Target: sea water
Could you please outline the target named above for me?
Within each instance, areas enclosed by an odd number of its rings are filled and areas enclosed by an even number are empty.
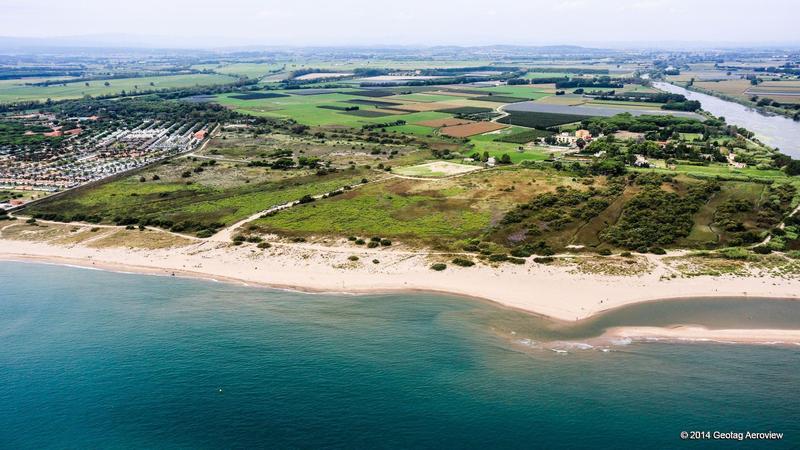
[[[581,341],[609,326],[681,323],[690,316],[707,325],[736,323],[787,328],[797,320],[800,302],[737,300],[666,302],[638,305],[568,327],[484,303],[457,297],[421,294],[354,296],[305,294],[178,278],[123,274],[38,264],[0,262],[0,448],[584,448],[677,447],[690,444],[731,448],[731,441],[688,442],[680,439],[681,431],[783,432],[783,441],[747,442],[743,445],[794,448],[800,447],[800,347],[787,345],[737,345],[714,343],[617,343],[598,348]],[[573,339],[570,346],[556,348],[546,344],[552,338]]]

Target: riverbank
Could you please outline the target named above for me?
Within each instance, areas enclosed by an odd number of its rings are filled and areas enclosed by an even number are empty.
[[[699,101],[702,105],[702,109],[717,117],[724,117],[727,123],[744,128],[754,133],[759,141],[786,154],[795,158],[800,157],[800,123],[782,115],[766,115],[747,106],[724,99],[718,96],[687,89],[676,84],[658,81],[653,83],[653,87],[664,92],[684,95],[687,99]]]
[[[771,276],[713,276],[673,277],[674,270],[663,260],[669,256],[646,255],[648,270],[636,275],[608,275],[581,272],[569,264],[542,265],[530,261],[523,265],[478,265],[466,268],[450,265],[441,273],[430,269],[431,262],[448,260],[449,256],[408,250],[358,248],[312,244],[273,244],[272,248],[264,250],[250,244],[236,246],[224,243],[203,241],[179,247],[157,249],[95,248],[85,245],[58,245],[24,240],[0,239],[0,259],[70,265],[111,271],[197,278],[306,292],[329,292],[355,294],[409,292],[431,292],[453,294],[491,301],[515,309],[564,321],[577,321],[610,309],[649,300],[684,297],[745,296],[788,298],[800,298],[800,279]]]

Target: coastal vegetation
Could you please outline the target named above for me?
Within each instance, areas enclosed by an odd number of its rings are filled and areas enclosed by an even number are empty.
[[[426,67],[408,81],[391,68],[237,62],[193,65],[187,74],[157,74],[161,77],[202,77],[231,82],[206,86],[134,86],[135,93],[110,91],[77,100],[38,99],[40,119],[5,119],[0,122],[0,145],[21,156],[31,147],[51,149],[28,157],[43,161],[90,140],[53,134],[48,127],[75,128],[101,136],[119,129],[149,129],[157,123],[204,143],[193,150],[32,203],[23,212],[44,221],[78,222],[167,231],[207,239],[221,234],[236,245],[267,245],[270,235],[292,242],[354,238],[346,245],[374,249],[399,245],[460,253],[447,263],[463,268],[480,261],[488,264],[553,263],[552,255],[566,251],[591,251],[603,256],[632,251],[660,254],[672,249],[768,251],[791,252],[797,248],[797,227],[789,216],[800,201],[798,175],[800,162],[760,143],[752,132],[712,116],[695,114],[699,106],[681,95],[657,92],[645,79],[591,67],[548,68],[503,66]],[[147,84],[148,77],[105,78],[109,89],[133,79]],[[90,87],[103,76],[82,74]],[[471,84],[483,76],[503,84]],[[408,62],[390,61],[402,70],[408,70]],[[46,83],[39,87],[56,89],[59,83]],[[420,83],[415,76],[438,77]],[[244,220],[239,230],[227,229]]]

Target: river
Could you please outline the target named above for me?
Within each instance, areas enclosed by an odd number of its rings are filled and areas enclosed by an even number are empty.
[[[709,95],[688,90],[684,88],[663,82],[654,82],[653,87],[671,93],[681,94],[691,100],[700,101],[703,109],[716,116],[725,118],[727,123],[743,127],[755,133],[757,138],[766,144],[776,148],[782,152],[795,158],[800,158],[800,123],[786,117],[777,115],[767,115],[746,106]]]

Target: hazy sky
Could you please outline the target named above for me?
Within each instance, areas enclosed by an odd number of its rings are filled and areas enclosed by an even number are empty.
[[[0,36],[49,37],[116,33],[174,38],[172,44],[195,40],[201,46],[243,44],[269,45],[416,44],[431,45],[526,44],[686,41],[747,43],[798,42],[800,38],[796,20],[800,12],[800,0],[536,0],[479,1],[475,0],[329,0],[57,0],[0,0]]]

